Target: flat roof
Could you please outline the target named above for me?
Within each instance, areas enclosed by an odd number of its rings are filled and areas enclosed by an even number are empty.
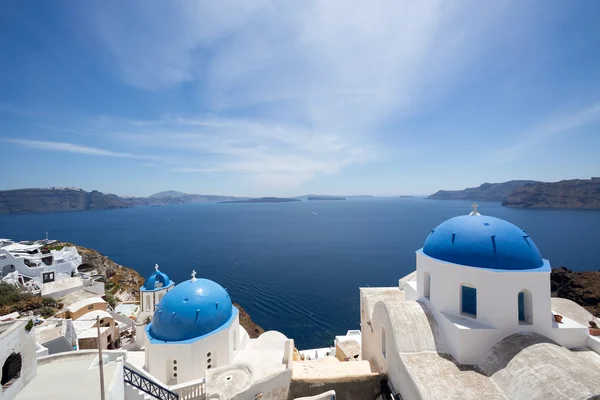
[[[74,304],[82,300],[91,298],[98,297],[98,295],[94,293],[83,290],[78,290],[67,294],[61,299],[64,304],[62,311],[66,311],[70,305]]]
[[[80,277],[70,277],[62,280],[57,280],[43,284],[42,291],[42,295],[44,295],[60,291],[77,287],[83,287],[84,283]]]
[[[42,325],[35,327],[35,331],[36,341],[41,344],[49,342],[59,337],[63,336],[62,330],[64,322],[62,321],[47,321]]]
[[[19,243],[14,243],[6,246],[3,248],[9,251],[32,250],[38,249],[42,247],[42,245],[37,244],[27,245]]]
[[[97,338],[98,334],[96,326],[87,330],[77,335],[77,339]],[[109,329],[111,329],[108,327],[101,327],[100,329],[100,333],[101,335]]]
[[[80,300],[70,305],[67,309],[68,311],[73,312],[80,310],[82,308],[95,303],[107,303],[101,298],[96,296],[94,297],[88,298]]]
[[[37,375],[15,398],[19,400],[62,399],[100,399],[100,393],[99,372],[98,367],[90,369],[98,355],[94,353],[78,354],[62,353],[59,357],[52,356],[49,360],[40,359],[37,368]],[[117,370],[118,363],[112,362],[104,365],[104,383],[105,389],[108,393],[111,382]]]
[[[102,310],[95,310],[87,313],[76,319],[75,321],[80,321],[96,319],[98,316],[102,321],[102,319],[107,318],[113,318],[111,314],[106,311]]]
[[[139,308],[139,304],[117,304],[115,308],[115,312],[125,316],[136,316],[138,312]]]

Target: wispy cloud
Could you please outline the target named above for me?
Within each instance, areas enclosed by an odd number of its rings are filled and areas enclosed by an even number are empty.
[[[205,2],[171,1],[149,8],[145,2],[133,0],[124,5],[117,1],[82,7],[76,14],[78,35],[93,41],[92,51],[98,51],[104,66],[127,85],[144,90],[171,93],[183,87],[194,111],[155,119],[139,117],[135,120],[105,119],[97,122],[104,138],[112,140],[131,153],[121,153],[66,143],[54,144],[54,149],[94,155],[129,157],[147,153],[169,159],[164,168],[172,172],[225,175],[254,180],[271,186],[300,184],[321,175],[335,174],[346,168],[369,162],[392,150],[381,144],[380,135],[386,122],[414,114],[431,98],[436,98],[463,79],[473,62],[494,46],[484,42],[508,37],[494,33],[504,31],[511,11],[503,0],[489,3],[393,0],[348,5],[344,0],[292,2],[270,0]],[[402,146],[402,129],[394,128],[397,157],[412,150],[409,146]],[[50,142],[34,142],[48,147]]]
[[[54,151],[59,151],[96,156],[117,157],[135,157],[135,155],[127,153],[116,152],[108,150],[68,143],[60,142],[42,141],[17,139],[9,139],[2,139],[7,142],[26,147]]]
[[[571,133],[578,128],[600,120],[600,103],[594,103],[583,108],[571,112],[567,114],[560,115],[543,122],[529,130],[522,132],[517,135],[518,141],[513,145],[501,149],[495,152],[495,159],[509,160],[513,156],[515,156],[535,145],[550,139],[558,135]]]
[[[129,1],[126,11],[120,2],[104,3],[96,9],[86,9],[83,29],[99,41],[108,54],[106,65],[126,83],[143,89],[162,90],[185,84],[196,86],[204,105],[216,112],[253,107],[256,114],[304,122],[319,129],[340,129],[348,133],[370,129],[383,117],[396,113],[408,112],[425,97],[439,94],[443,88],[457,81],[473,59],[484,55],[483,41],[495,37],[494,31],[503,32],[505,19],[509,13],[504,1],[482,4],[458,1],[450,3],[439,0],[421,2],[392,0],[354,4],[350,7],[343,0],[294,2],[263,0],[240,2],[226,0],[217,2],[172,1],[151,9],[142,1]]]
[[[146,121],[116,121],[101,129],[105,132],[113,131],[113,137],[126,146],[158,154],[162,153],[177,154],[177,158],[166,168],[172,172],[207,174],[218,174],[259,181],[266,186],[277,186],[283,183],[291,186],[308,181],[320,174],[334,174],[349,164],[360,164],[370,161],[377,152],[377,146],[370,141],[362,141],[355,137],[345,137],[334,133],[317,131],[298,125],[284,125],[274,122],[256,121],[245,119],[198,118],[168,117],[160,120]]]

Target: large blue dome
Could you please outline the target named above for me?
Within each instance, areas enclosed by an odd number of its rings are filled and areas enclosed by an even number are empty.
[[[452,218],[444,222],[432,231],[425,241],[423,248],[423,253],[433,258],[451,263],[475,267],[503,270],[527,270],[539,268],[544,265],[544,261],[536,245],[524,231],[516,226],[504,220],[488,216],[470,216],[466,215]]]
[[[231,318],[233,314],[233,308],[231,300],[226,290],[215,282],[205,279],[192,279],[178,284],[164,296],[158,305],[148,330],[151,338],[163,341],[180,341],[194,339],[212,332],[226,324]]]

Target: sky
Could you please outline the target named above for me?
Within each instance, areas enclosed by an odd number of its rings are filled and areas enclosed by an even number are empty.
[[[190,193],[250,196],[293,196],[305,194],[374,195],[430,194],[440,189],[458,189],[514,179],[557,180],[600,176],[600,2],[595,0],[469,1],[420,1],[388,0],[347,2],[342,0],[304,1],[123,1],[0,0],[0,189],[64,186],[142,197],[165,189]]]

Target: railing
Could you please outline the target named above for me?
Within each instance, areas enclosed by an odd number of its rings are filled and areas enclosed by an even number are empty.
[[[172,386],[171,385],[170,389],[178,394],[180,400],[201,400],[205,399],[205,387],[204,378],[201,379],[197,380],[178,385]]]
[[[129,384],[155,398],[161,400],[179,400],[179,395],[159,385],[133,370],[123,365],[124,373],[124,382]]]

